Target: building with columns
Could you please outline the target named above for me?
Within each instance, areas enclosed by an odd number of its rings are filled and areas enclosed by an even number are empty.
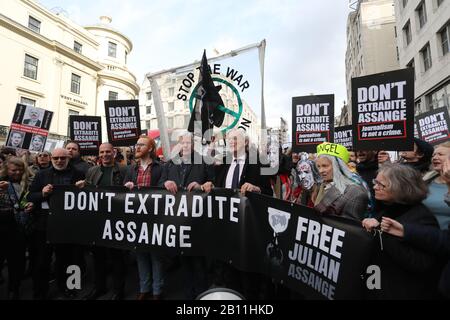
[[[34,0],[9,0],[0,2],[0,48],[2,55],[0,62],[0,94],[2,98],[3,111],[0,115],[0,140],[4,140],[17,103],[32,105],[54,112],[49,137],[62,140],[68,136],[68,118],[71,114],[104,116],[104,100],[113,99],[137,99],[140,90],[135,77],[127,68],[127,59],[132,50],[132,43],[126,36],[111,27],[111,18],[102,16],[99,24],[85,27],[79,26],[61,13],[50,11]],[[106,136],[105,121],[103,121],[104,139]]]

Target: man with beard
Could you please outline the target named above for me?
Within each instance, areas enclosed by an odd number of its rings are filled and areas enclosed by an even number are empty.
[[[75,141],[68,141],[65,148],[69,153],[71,166],[82,172],[85,175],[90,167],[89,164],[82,159],[81,158],[80,152],[80,148],[79,144]]]
[[[129,166],[124,180],[125,186],[131,190],[135,187],[145,187],[158,186],[161,176],[162,169],[159,163],[156,159],[156,145],[154,139],[143,134],[138,140],[135,146],[135,158],[139,160],[138,163]],[[164,282],[164,275],[163,258],[158,254],[154,252],[141,251],[137,251],[136,256],[138,267],[140,292],[138,293],[137,300],[161,299]]]
[[[53,151],[51,156],[52,166],[46,169],[40,170],[36,175],[29,189],[27,200],[34,203],[36,209],[33,213],[34,227],[34,231],[31,237],[31,245],[30,249],[32,265],[33,289],[33,294],[35,299],[44,299],[48,298],[48,287],[51,257],[53,248],[47,242],[47,220],[49,212],[49,200],[53,192],[55,185],[73,185],[78,181],[84,179],[84,174],[69,165],[69,153],[66,149],[58,148]],[[60,291],[66,298],[72,298],[76,295],[74,290],[70,290],[66,287],[67,273],[67,267],[71,265],[78,265],[77,257],[79,256],[78,250],[76,246],[68,244],[59,244],[54,246],[56,261],[57,284]]]

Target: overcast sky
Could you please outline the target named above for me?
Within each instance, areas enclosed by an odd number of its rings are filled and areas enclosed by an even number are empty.
[[[220,1],[192,0],[38,0],[50,10],[56,7],[62,8],[70,19],[81,25],[97,24],[101,15],[112,16],[112,26],[128,36],[134,44],[134,48],[129,57],[129,69],[136,75],[140,86],[146,73],[186,64],[200,59],[204,48],[211,56],[214,48],[222,53],[267,39],[265,66],[265,92],[267,121],[269,126],[276,125],[281,115],[290,122],[292,97],[311,94],[335,94],[336,115],[340,113],[340,109],[346,97],[345,70],[346,22],[349,11],[348,1],[342,0],[244,0],[224,0]]]

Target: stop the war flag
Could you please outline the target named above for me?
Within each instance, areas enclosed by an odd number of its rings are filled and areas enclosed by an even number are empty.
[[[356,78],[352,78],[352,121],[354,137],[354,150],[413,150],[414,118],[414,76],[413,69],[408,68],[389,72],[375,74]]]

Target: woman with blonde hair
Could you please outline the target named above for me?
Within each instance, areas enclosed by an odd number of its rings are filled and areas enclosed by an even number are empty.
[[[429,192],[428,196],[423,203],[435,216],[439,223],[441,230],[446,230],[450,223],[450,211],[444,201],[443,201],[449,191],[445,175],[444,165],[450,154],[450,140],[435,147],[432,159],[432,171],[428,172],[423,178],[429,187]]]

